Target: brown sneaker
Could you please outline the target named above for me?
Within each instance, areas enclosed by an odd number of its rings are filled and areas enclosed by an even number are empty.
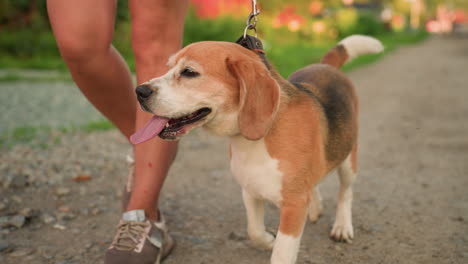
[[[132,210],[124,213],[122,219],[119,223],[117,233],[111,245],[106,252],[104,264],[159,264],[171,251],[174,245],[174,242],[169,233],[162,214],[160,214],[160,221],[156,222],[146,219],[145,214],[143,210]]]

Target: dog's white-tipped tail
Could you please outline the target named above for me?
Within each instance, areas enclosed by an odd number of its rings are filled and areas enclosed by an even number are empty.
[[[341,41],[338,45],[343,45],[348,55],[348,61],[349,61],[361,55],[367,54],[378,53],[382,52],[385,49],[380,41],[372,37],[360,35],[353,35],[346,38]]]
[[[339,68],[345,63],[357,57],[365,54],[369,54],[382,52],[384,48],[381,42],[374,38],[368,36],[358,35],[353,35],[344,39],[336,46],[325,55],[321,62],[322,63],[331,65]]]

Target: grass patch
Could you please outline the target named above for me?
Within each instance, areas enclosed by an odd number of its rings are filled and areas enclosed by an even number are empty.
[[[309,64],[319,62],[322,57],[334,44],[332,43],[327,43],[319,45],[313,45],[309,43],[284,44],[284,46],[278,47],[273,44],[267,43],[269,48],[265,49],[267,57],[272,63],[276,68],[281,75],[285,78],[295,71]]]
[[[77,126],[73,125],[56,128],[48,126],[22,126],[0,134],[0,148],[10,148],[18,144],[28,144],[35,147],[46,148],[49,146],[44,142],[50,142],[55,145],[61,144],[63,135],[69,133],[83,132],[88,133],[99,131],[106,131],[116,128],[110,121],[103,120],[101,121],[92,121],[86,124]]]
[[[67,82],[72,81],[72,80],[71,76],[67,74],[49,75],[26,76],[25,76],[21,74],[12,73],[8,73],[4,75],[0,75],[0,82],[13,82],[17,81],[32,82],[62,82],[66,81]]]
[[[83,126],[78,129],[79,130],[86,132],[102,131],[106,131],[115,128],[115,127],[110,121],[104,120],[106,121],[96,121],[90,122],[87,124]]]
[[[53,55],[47,56],[43,56],[38,54],[34,54],[30,56],[21,58],[16,57],[6,54],[0,54],[0,64],[2,68],[19,69],[32,69],[47,70],[51,69],[63,71],[64,72],[68,70],[63,60],[60,56]]]
[[[11,134],[11,137],[13,141],[20,142],[28,142],[35,138],[40,131],[50,131],[49,128],[45,127],[39,127],[26,126],[22,127],[19,127],[13,130]]]
[[[38,142],[37,144],[33,144],[39,147],[43,146],[46,137],[50,132],[52,128],[45,126],[22,126],[14,129],[10,131],[3,132],[0,136],[0,149],[5,147],[9,148],[17,144],[26,144],[34,142]]]

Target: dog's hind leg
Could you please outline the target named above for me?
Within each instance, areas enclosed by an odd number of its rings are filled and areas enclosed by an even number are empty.
[[[254,245],[261,248],[266,249],[272,249],[274,242],[275,238],[273,234],[269,233],[265,230],[264,219],[264,201],[251,196],[245,189],[242,193],[244,204],[246,209],[248,226],[248,234]]]
[[[319,191],[319,187],[320,186],[316,185],[313,190],[311,194],[311,200],[309,206],[309,220],[313,223],[315,223],[319,218],[321,214],[322,208],[322,198]]]
[[[355,148],[350,155],[346,159],[338,168],[338,173],[340,181],[340,187],[337,206],[335,223],[334,224],[330,235],[333,239],[337,241],[341,241],[351,243],[354,235],[353,231],[352,220],[352,201],[353,197],[352,188],[352,184],[356,177],[356,153]]]

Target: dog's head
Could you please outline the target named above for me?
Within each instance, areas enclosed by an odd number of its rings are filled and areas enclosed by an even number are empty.
[[[137,97],[143,110],[154,114],[153,119],[142,129],[135,134],[132,141],[136,143],[145,141],[157,135],[163,139],[176,140],[194,128],[202,126],[214,134],[224,136],[232,136],[241,134],[248,139],[255,140],[259,139],[266,134],[271,125],[279,105],[280,88],[258,56],[252,51],[246,49],[237,44],[225,42],[199,42],[186,47],[171,57],[168,63],[170,69],[165,75],[151,80],[137,87]]]

